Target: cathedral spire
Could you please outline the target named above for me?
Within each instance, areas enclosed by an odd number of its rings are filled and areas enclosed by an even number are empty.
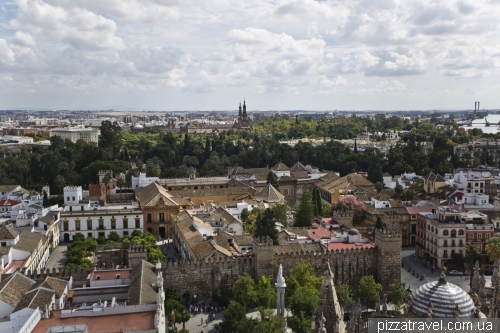
[[[241,100],[239,106],[239,110],[238,117],[241,118],[242,116],[242,111]]]
[[[246,105],[245,100],[244,98],[243,109],[243,117],[246,118],[247,116],[246,109]]]

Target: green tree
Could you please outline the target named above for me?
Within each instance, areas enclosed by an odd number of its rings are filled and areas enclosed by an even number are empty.
[[[305,316],[303,312],[298,312],[300,313],[295,314],[290,318],[288,320],[288,325],[292,330],[293,332],[298,333],[309,333],[311,329],[311,318],[306,316]]]
[[[272,309],[258,308],[260,320],[257,322],[253,331],[250,332],[255,333],[283,333],[281,328],[282,322],[281,318],[277,317],[274,313]],[[242,331],[237,331],[240,332]]]
[[[257,237],[263,237],[267,236],[271,238],[276,246],[278,243],[278,237],[279,233],[276,227],[275,222],[273,210],[268,208],[261,214],[260,214],[256,222],[256,227],[254,235]]]
[[[180,302],[182,297],[181,293],[174,287],[172,286],[165,288],[165,299],[168,300],[174,300],[178,302]]]
[[[102,245],[105,244],[106,244],[107,240],[105,236],[99,236],[97,239],[98,244]]]
[[[118,233],[115,231],[111,231],[108,236],[109,237],[107,237],[109,241],[112,241],[116,243],[120,241],[120,237]]]
[[[154,248],[150,250],[148,250],[147,259],[147,261],[154,264],[158,262],[159,261],[160,263],[165,262],[166,258],[159,248]]]
[[[262,276],[255,286],[257,296],[257,300],[256,305],[265,308],[271,308],[276,300],[276,291],[274,287],[271,283],[271,279],[264,276]]]
[[[316,200],[315,204],[316,204],[318,212],[318,216],[323,216],[323,204],[321,196],[319,189],[316,188],[316,192],[317,192],[316,196]]]
[[[247,208],[244,208],[241,213],[240,218],[243,223],[245,223],[248,218],[249,214],[249,212]]]
[[[87,252],[95,252],[99,248],[99,244],[97,242],[94,238],[88,237],[90,238],[85,239],[84,241],[85,247]]]
[[[182,323],[183,327],[184,330],[185,328],[185,323],[191,318],[190,314],[179,301],[172,299],[166,299],[165,302],[165,310],[167,313],[168,320],[173,323],[178,323],[178,322]]]
[[[486,250],[490,256],[490,260],[500,259],[500,237],[491,237],[487,242],[486,246]]]
[[[288,299],[288,303],[287,307],[291,310],[293,314],[297,314],[303,312],[306,317],[310,318],[314,313],[318,299],[318,295],[310,292],[309,287],[298,287],[296,291],[294,292],[293,296]]]
[[[46,191],[44,189],[43,194],[43,206],[46,207],[44,208],[49,207],[49,201],[48,196]]]
[[[77,233],[73,235],[73,242],[76,243],[82,242],[82,244],[85,240],[85,238],[82,233]]]
[[[286,277],[287,286],[286,290],[286,294],[287,298],[292,297],[297,289],[301,287],[305,288],[308,292],[317,296],[319,295],[318,290],[321,284],[322,279],[315,274],[312,265],[309,263],[299,262],[291,269]]]
[[[235,283],[233,287],[234,300],[247,308],[253,307],[257,301],[257,293],[255,288],[255,284],[252,278],[246,273],[240,277]]]
[[[297,208],[294,219],[294,227],[307,227],[311,226],[314,216],[312,197],[311,193],[309,189],[305,188],[302,195]]]
[[[272,185],[275,189],[279,191],[279,185],[278,180],[275,174],[271,171],[269,171],[267,177],[267,183]]]
[[[275,203],[274,207],[272,209],[273,214],[275,221],[280,223],[286,226],[287,212],[287,208],[288,208],[287,204]]]
[[[235,301],[231,301],[229,305],[223,312],[223,319],[220,325],[220,333],[232,333],[239,332],[238,327],[239,323],[246,318],[246,307]]]
[[[312,192],[313,216],[317,217],[319,215],[317,203],[317,194],[318,196],[317,189],[315,188],[313,188]]]
[[[403,195],[403,191],[404,191],[402,186],[398,183],[397,183],[394,190],[395,191],[394,198],[397,199],[401,199],[402,193]]]
[[[479,247],[478,245],[470,242],[469,242],[465,244],[465,248],[464,248],[468,257],[470,276],[470,287],[472,288],[473,269],[473,259],[477,254]]]
[[[381,193],[382,189],[383,191],[384,185],[382,182],[377,182],[373,185],[375,185],[375,190],[376,188],[377,193]]]
[[[62,190],[65,184],[65,179],[62,175],[58,175],[55,179],[55,183],[58,188],[59,188],[59,193],[62,194],[63,194],[63,190]]]
[[[377,154],[372,154],[373,158],[368,168],[368,177],[367,175],[368,180],[375,184],[379,182],[383,183],[383,177],[382,168],[376,155]]]
[[[125,188],[125,180],[121,177],[119,177],[116,182],[116,186],[120,189],[120,196],[122,196],[122,191],[121,191],[124,186]]]
[[[375,282],[374,277],[370,275],[362,277],[360,280],[357,291],[357,298],[360,299],[361,304],[367,306],[372,309],[375,307],[376,301],[378,297],[380,297],[381,291],[382,293],[382,288],[381,284]]]
[[[113,160],[119,158],[120,152],[123,145],[123,140],[122,142],[123,134],[120,125],[116,122],[110,123],[112,122],[108,120],[106,120],[101,123],[100,129],[100,133],[98,142],[98,146],[101,156],[103,160]]]
[[[389,285],[389,291],[387,295],[387,299],[390,304],[394,305],[394,310],[399,310],[401,306],[405,303],[407,294],[406,290],[404,289],[404,285],[401,281],[395,280]]]
[[[337,297],[342,308],[345,309],[351,305],[353,301],[352,297],[352,293],[348,284],[346,284],[341,282],[336,284],[335,288]]]
[[[384,224],[380,216],[377,216],[376,222],[375,225],[375,229],[378,230],[383,230],[384,228]]]

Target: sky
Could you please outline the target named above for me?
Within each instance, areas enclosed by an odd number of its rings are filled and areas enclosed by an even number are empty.
[[[289,0],[33,0],[0,0],[0,109],[30,108],[37,109],[196,110],[236,110],[240,101],[246,100],[248,110],[389,110],[474,109],[474,101],[480,101],[482,109],[500,109],[500,0],[353,0],[337,1]]]

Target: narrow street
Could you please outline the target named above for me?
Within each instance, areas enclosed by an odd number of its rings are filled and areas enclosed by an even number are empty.
[[[52,252],[45,266],[45,267],[50,269],[55,268],[59,269],[64,267],[67,260],[67,244],[63,243],[60,243]]]

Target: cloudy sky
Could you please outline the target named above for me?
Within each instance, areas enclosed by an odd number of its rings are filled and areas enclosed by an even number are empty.
[[[349,110],[472,109],[477,99],[483,108],[500,108],[500,0],[362,0],[358,1],[264,0],[4,0],[0,2],[0,109],[19,108],[44,108],[55,109],[106,108],[144,110],[235,110],[240,100],[246,98],[249,110]]]

